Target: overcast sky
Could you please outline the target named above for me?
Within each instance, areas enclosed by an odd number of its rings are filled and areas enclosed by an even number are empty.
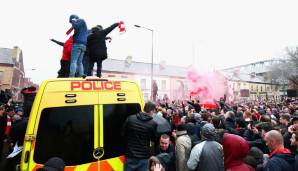
[[[62,51],[61,47],[49,41],[50,37],[62,41],[66,40],[65,33],[70,26],[68,19],[71,14],[76,14],[87,22],[88,29],[100,23],[104,28],[121,20],[125,22],[127,30],[126,34],[120,35],[117,28],[110,35],[113,39],[111,43],[107,43],[109,58],[118,59],[124,59],[131,55],[134,61],[151,62],[151,32],[133,27],[134,23],[154,30],[154,64],[165,60],[167,64],[179,66],[188,66],[193,63],[200,70],[204,71],[223,68],[273,58],[279,58],[284,55],[286,47],[293,47],[298,45],[298,18],[297,2],[285,0],[276,1],[272,0],[204,0],[188,0],[184,1],[166,0],[152,0],[148,1],[136,0],[114,1],[115,0],[101,1],[75,0],[71,1],[52,0],[44,1],[31,0],[20,1],[11,0],[0,2],[1,25],[0,30],[0,47],[11,48],[16,45],[23,49],[25,71],[36,83],[40,83],[43,79],[53,78],[57,76]],[[37,70],[31,72],[33,68]]]

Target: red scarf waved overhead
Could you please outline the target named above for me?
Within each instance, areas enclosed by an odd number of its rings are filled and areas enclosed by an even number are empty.
[[[118,26],[120,34],[121,33],[125,33],[126,31],[125,25],[123,21],[120,21]]]

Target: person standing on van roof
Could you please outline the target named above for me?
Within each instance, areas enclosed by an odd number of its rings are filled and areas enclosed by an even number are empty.
[[[88,62],[88,69],[87,74],[88,76],[92,76],[92,73],[95,61],[97,64],[97,74],[95,74],[99,77],[101,77],[102,61],[106,59],[107,59],[107,49],[105,40],[108,38],[106,36],[112,31],[120,24],[118,23],[116,23],[105,29],[100,25],[98,25],[94,27],[91,29],[91,33],[88,37],[87,39],[88,57],[89,57]]]
[[[70,63],[71,53],[73,41],[73,36],[70,36],[69,39],[64,42],[60,42],[54,39],[49,39],[53,42],[58,44],[59,45],[63,46],[63,50],[62,59],[60,61],[61,68],[60,69],[58,72],[58,78],[64,78],[69,77],[70,67]]]
[[[145,104],[144,109],[145,113],[141,112],[134,115],[129,116],[124,124],[123,128],[126,146],[126,150],[125,154],[126,156],[124,166],[124,171],[132,171],[136,170],[143,171],[148,171],[148,160],[151,155],[150,153],[152,149],[151,150],[150,144],[156,140],[156,134],[157,124],[153,120],[152,116],[156,110],[156,104],[150,101]]]
[[[69,21],[72,25],[73,30],[74,28],[73,42],[71,54],[70,73],[69,77],[75,77],[75,75],[78,65],[79,76],[83,76],[84,74],[84,70],[82,61],[86,50],[86,46],[87,42],[88,31],[86,23],[84,19],[80,18],[76,15],[71,15],[69,19]],[[66,33],[69,34],[69,33],[70,32]]]

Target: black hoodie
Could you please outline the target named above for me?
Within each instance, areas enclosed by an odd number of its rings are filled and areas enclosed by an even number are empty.
[[[116,23],[107,28],[102,30],[96,29],[93,32],[93,33],[88,36],[87,45],[89,51],[89,55],[90,59],[94,60],[95,59],[99,59],[103,60],[107,58],[107,49],[105,41],[108,34],[117,27],[119,23]]]
[[[145,113],[142,113],[142,112],[135,115],[132,115],[128,117],[124,125],[124,133],[126,145],[126,157],[136,158],[141,159],[147,159],[151,156],[150,152],[151,150],[150,145],[150,141],[155,142],[157,124],[154,122],[152,117]]]

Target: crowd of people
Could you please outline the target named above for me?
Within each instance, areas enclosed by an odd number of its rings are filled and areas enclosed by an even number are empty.
[[[76,15],[71,15],[69,19],[69,23],[73,26],[65,33],[70,36],[64,43],[53,39],[49,39],[59,45],[63,46],[63,50],[62,57],[60,61],[61,68],[58,72],[58,78],[70,77],[74,77],[76,76],[80,77],[85,76],[92,76],[93,73],[94,63],[97,63],[97,69],[96,76],[101,77],[102,62],[108,57],[107,52],[106,39],[111,43],[112,38],[106,36],[117,27],[121,28],[121,22],[113,24],[109,27],[104,29],[101,25],[97,25],[90,30],[88,30],[87,25],[84,19],[80,18]],[[73,35],[69,35],[72,33],[73,31]]]
[[[16,152],[14,149],[21,148],[23,144],[25,133],[27,127],[28,119],[31,109],[36,93],[36,88],[31,86],[22,89],[21,92],[24,98],[24,102],[14,102],[12,99],[12,93],[8,90],[2,92],[0,98],[0,170],[7,170],[12,171],[16,169],[16,165],[20,163],[21,155],[21,150]]]
[[[287,99],[279,102],[275,101],[254,101],[243,103],[225,104],[224,98],[219,100],[216,108],[204,108],[202,104],[196,99],[191,100],[171,101],[167,100],[147,101],[142,112],[129,116],[123,126],[123,135],[125,138],[125,154],[124,171],[131,171],[139,170],[144,171],[184,171],[203,170],[222,171],[226,170],[231,171],[294,171],[298,169],[298,99]],[[24,103],[15,103],[10,100],[11,94],[6,91],[0,97],[0,154],[3,154],[3,145],[5,144],[9,147],[5,161],[5,170],[14,170],[16,165],[20,162],[21,151],[12,158],[8,157],[15,147],[22,147],[29,115],[36,92],[35,87],[28,87],[21,90],[24,97]],[[49,159],[49,164],[62,163],[60,166],[66,166],[58,159]]]
[[[219,108],[211,109],[206,109],[200,106],[199,100],[194,100],[188,101],[159,101],[156,103],[150,101],[145,104],[144,111],[135,115],[130,116],[126,121],[124,128],[124,133],[126,145],[126,157],[124,167],[125,171],[145,170],[156,171],[190,171],[194,170],[201,171],[222,171],[226,170],[231,171],[298,171],[298,101],[295,99],[288,99],[280,102],[272,101],[255,101],[230,105],[225,104],[222,100],[218,103]],[[153,122],[158,118],[162,118],[167,122]]]

